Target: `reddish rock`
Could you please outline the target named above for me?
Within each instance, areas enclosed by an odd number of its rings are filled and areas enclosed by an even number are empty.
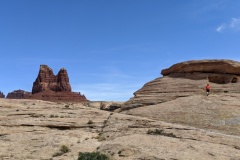
[[[8,94],[6,98],[11,99],[26,99],[30,98],[31,94],[31,92],[27,92],[23,90],[15,90],[12,92],[8,93]]]
[[[69,81],[68,74],[66,70],[67,69],[62,68],[55,77],[55,75],[53,73],[52,69],[50,68],[46,65],[40,65],[40,68],[38,76],[33,84],[32,92],[33,94],[49,90],[58,92],[65,91],[70,91],[71,93],[71,87]]]
[[[48,91],[44,91],[37,93],[33,94],[30,98],[31,99],[37,99],[41,100],[57,102],[57,101],[68,102],[80,102],[87,101],[86,97],[83,95],[74,93],[74,92],[65,91],[57,92],[49,90]]]
[[[4,96],[3,92],[0,91],[0,98],[5,98],[5,94]]]
[[[60,70],[56,76],[53,73],[52,69],[50,68],[46,65],[40,65],[40,68],[38,76],[33,84],[32,91],[31,99],[37,99],[49,101],[59,101],[78,102],[87,101],[86,97],[79,92],[71,92],[71,84],[70,86],[67,70],[63,68],[61,69]]]

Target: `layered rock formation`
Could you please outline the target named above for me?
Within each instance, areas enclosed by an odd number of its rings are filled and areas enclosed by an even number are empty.
[[[38,76],[33,84],[32,93],[34,94],[40,92],[49,90],[59,92],[63,91],[67,91],[71,92],[71,87],[69,81],[67,70],[64,68],[60,69],[60,70],[56,76],[53,73],[52,69],[50,68],[46,65],[40,65],[40,68]]]
[[[5,98],[5,94],[4,96],[3,92],[0,91],[0,98]]]
[[[195,60],[193,61],[188,61],[175,64],[169,68],[165,69],[162,70],[161,73],[164,77],[165,76],[175,73],[191,73],[195,72],[208,73],[214,73],[227,74],[240,75],[240,63],[235,61],[229,60]]]
[[[167,69],[163,69],[160,73],[164,76],[151,81],[147,83],[140,89],[134,93],[134,97],[129,100],[122,106],[122,110],[124,110],[143,106],[156,104],[169,101],[181,97],[185,97],[195,95],[205,95],[205,87],[206,83],[210,83],[211,89],[211,93],[223,93],[225,92],[238,93],[240,88],[239,78],[240,74],[240,63],[235,61],[229,60],[200,60],[198,61],[189,61],[176,64]]]
[[[240,96],[234,97],[229,95],[223,99],[219,96],[214,97],[208,96],[206,101],[202,96],[193,96],[189,104],[183,102],[187,102],[188,97],[184,97],[175,102],[179,105],[176,107],[175,103],[159,106],[150,109],[147,107],[136,108],[136,110],[145,109],[143,112],[145,115],[138,116],[115,113],[87,107],[82,103],[69,104],[69,108],[65,108],[65,103],[59,103],[35,100],[18,100],[0,99],[0,141],[0,159],[5,160],[74,160],[78,159],[79,152],[99,152],[107,154],[114,160],[239,160],[240,154],[240,124],[237,118],[240,114],[239,100]],[[199,123],[198,120],[206,126],[205,129],[196,128],[189,125],[183,125],[175,124],[178,122],[187,121]],[[168,121],[170,115],[175,118],[170,120],[179,120],[172,123],[166,123],[155,118],[165,118],[165,114]],[[60,152],[63,145],[69,147],[69,152]],[[213,132],[208,128],[210,124],[215,124],[217,128]],[[214,107],[208,104],[214,102]],[[147,119],[146,116],[155,116]],[[193,101],[193,98],[197,98],[197,101]],[[188,114],[184,113],[187,109]],[[215,123],[220,121],[222,123]],[[220,125],[225,123],[227,125]]]
[[[65,68],[60,69],[60,70],[56,76],[53,73],[52,69],[50,68],[46,65],[40,65],[40,69],[37,77],[34,83],[33,83],[31,100],[32,99],[38,99],[50,101],[77,101],[75,102],[87,101],[86,97],[79,92],[71,92],[71,86],[69,82],[69,79],[67,71]]]
[[[20,90],[14,90],[14,91],[7,94],[6,98],[11,99],[26,99],[30,98],[31,94],[31,92],[29,92],[22,90],[18,89]]]

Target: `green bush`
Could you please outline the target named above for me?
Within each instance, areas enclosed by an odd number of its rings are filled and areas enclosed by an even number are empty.
[[[62,145],[59,151],[53,154],[53,157],[61,156],[62,155],[70,151],[70,150],[66,145]]]
[[[66,153],[70,151],[70,150],[66,145],[62,145],[60,149],[61,152]]]
[[[89,124],[93,124],[93,122],[94,121],[90,120],[86,123]]]
[[[154,130],[148,130],[147,134],[158,135],[160,135],[170,137],[177,138],[175,137],[177,136],[172,133],[165,133],[164,130],[160,129],[156,129]]]
[[[147,134],[160,135],[162,135],[163,131],[164,130],[158,129],[154,129],[156,130],[148,130]]]
[[[110,160],[109,156],[106,155],[102,153],[98,152],[79,152],[79,155],[78,160]]]

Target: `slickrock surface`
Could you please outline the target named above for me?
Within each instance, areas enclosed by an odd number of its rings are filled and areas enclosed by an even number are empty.
[[[189,61],[176,64],[167,69],[162,70],[163,77],[160,77],[147,83],[140,89],[134,93],[134,97],[124,104],[121,110],[125,110],[133,108],[162,103],[169,101],[174,100],[180,97],[185,97],[195,95],[205,95],[205,87],[208,82],[211,87],[211,93],[222,93],[226,92],[231,93],[239,93],[240,84],[239,79],[240,67],[240,63],[238,62],[227,60],[204,60],[202,61]]]
[[[154,105],[150,105],[143,107],[136,108],[129,110],[124,111],[123,113],[150,118],[150,119],[159,120],[171,123],[175,123],[184,125],[188,125],[204,129],[218,130],[226,134],[230,134],[240,136],[240,104],[239,100],[240,98],[240,94],[232,93],[213,93],[208,96],[202,95],[194,95],[186,97],[176,98],[178,99]]]
[[[3,92],[0,91],[0,98],[5,98],[5,94],[4,96]]]
[[[20,90],[15,90],[12,92],[8,93],[8,94],[6,98],[11,99],[27,99],[31,96],[31,92],[29,92],[22,90],[18,89]]]
[[[237,131],[235,135],[229,135],[218,130],[200,129],[190,126],[168,123],[161,121],[141,116],[128,115],[105,111],[85,106],[81,103],[58,103],[35,100],[0,99],[0,159],[3,160],[9,159],[14,160],[61,160],[72,159],[76,160],[78,156],[78,152],[86,152],[99,151],[111,155],[112,158],[118,160],[157,160],[164,159],[168,160],[172,159],[185,160],[212,160],[238,160],[240,157],[240,138]],[[213,99],[202,99],[202,97],[195,97],[199,100],[192,104],[188,104],[196,107],[186,109],[180,106],[174,108],[167,110],[171,104],[163,110],[166,115],[174,113],[176,115],[182,114],[186,110],[194,115],[189,120],[194,121],[195,114],[200,113],[202,120],[211,116],[215,116],[214,112],[221,112],[217,106],[208,105],[199,108],[198,103],[203,102],[210,105]],[[227,103],[231,101],[229,111],[233,109],[233,104],[238,105],[237,97],[226,97],[217,103]],[[63,155],[55,156],[62,145],[65,145],[71,150]],[[225,121],[235,125],[237,118],[232,115],[227,115],[232,118]],[[217,123],[217,119],[211,123],[226,126],[221,123]],[[154,106],[160,108],[165,106]],[[236,116],[239,112],[235,111]],[[187,114],[184,115],[188,118]],[[155,112],[153,105],[153,111]]]

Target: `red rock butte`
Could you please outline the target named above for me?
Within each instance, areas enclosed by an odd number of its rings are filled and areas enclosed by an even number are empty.
[[[71,90],[71,86],[69,82],[69,79],[67,71],[65,68],[61,68],[57,75],[55,76],[51,68],[50,68],[46,65],[40,65],[40,69],[37,77],[34,83],[33,83],[31,100],[32,99],[37,99],[51,101],[61,101],[78,102],[87,101],[86,97],[79,92],[72,92]]]
[[[50,68],[46,65],[40,65],[40,69],[37,77],[34,83],[33,84],[32,90],[32,94],[38,93],[44,91],[49,91],[47,90],[53,91],[60,92],[64,91],[71,92],[71,87],[69,81],[67,70],[64,68],[60,69],[60,70],[56,76],[53,73],[52,69]]]

